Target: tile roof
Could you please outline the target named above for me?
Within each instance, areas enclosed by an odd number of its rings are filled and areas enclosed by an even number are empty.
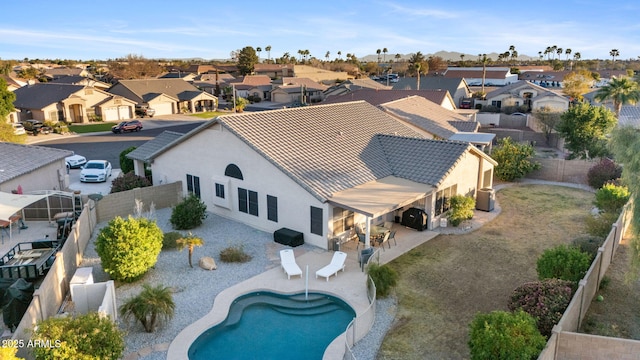
[[[474,124],[473,127],[477,127],[477,122],[468,121],[466,117],[455,112],[444,108],[420,96],[413,96],[379,105],[383,110],[396,117],[443,139],[448,139],[459,130],[449,122],[454,121],[468,122]]]
[[[631,126],[636,128],[640,128],[640,106],[634,105],[623,105],[621,109],[619,117],[618,124],[622,126]]]
[[[442,75],[446,78],[483,78],[483,72],[482,68],[478,69],[474,68],[462,69],[450,68]],[[494,68],[486,67],[485,78],[488,79],[505,79],[510,73],[509,68]]]
[[[284,77],[282,80],[283,85],[303,85],[311,89],[317,89],[323,91],[329,87],[327,85],[321,84],[308,78],[292,77]]]
[[[46,75],[57,76],[63,76],[80,75],[84,70],[85,69],[76,68],[72,68],[60,67],[62,68],[58,68],[46,69],[45,72]]]
[[[271,84],[271,79],[269,76],[265,75],[248,75],[243,77],[239,77],[230,81],[230,83],[256,86],[261,85],[266,85]]]
[[[535,84],[529,81],[523,80],[519,80],[513,83],[500,87],[486,94],[486,98],[489,99],[494,98],[499,95],[506,94],[514,94],[518,97],[520,97],[519,92],[523,89],[531,89],[536,90],[538,94],[536,98],[547,96],[557,97],[564,98],[564,97],[560,95],[541,86]]]
[[[452,125],[459,132],[477,132],[480,126],[480,123],[476,121],[462,120],[449,120],[448,123]]]
[[[447,97],[447,90],[387,90],[365,89],[358,89],[348,93],[329,97],[321,104],[327,104],[363,100],[375,106],[385,103],[404,98],[415,95],[423,97],[437,104],[441,105]]]
[[[127,89],[146,102],[162,94],[165,94],[179,100],[184,101],[192,99],[195,93],[201,94],[202,91],[182,79],[143,79],[141,80],[121,80],[108,91],[111,92],[118,87],[121,86]]]
[[[51,104],[59,102],[67,98],[74,93],[81,90],[85,87],[81,85],[62,84],[56,83],[39,83],[36,84],[25,86],[15,90],[16,98],[14,102],[14,106],[19,109],[41,109]]]
[[[66,157],[73,155],[72,151],[58,149],[38,146],[17,144],[4,142],[0,142],[0,152],[2,155],[0,158],[0,183],[10,180],[29,173]]]
[[[139,160],[147,162],[154,156],[154,154],[183,135],[185,134],[181,133],[170,131],[164,131],[153,139],[145,143],[138,147],[134,150],[126,155],[129,159]]]
[[[462,86],[467,87],[463,78],[446,78],[442,76],[421,76],[420,90],[435,90],[440,89],[449,91],[452,96],[456,93],[458,88]],[[399,78],[398,82],[393,84],[393,90],[416,90],[417,83],[416,78],[409,77],[407,78]]]

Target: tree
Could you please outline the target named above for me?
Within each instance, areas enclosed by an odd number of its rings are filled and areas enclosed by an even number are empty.
[[[570,158],[580,158],[587,159],[607,156],[609,152],[607,148],[607,134],[616,126],[616,119],[614,114],[609,110],[602,106],[595,106],[585,103],[579,103],[569,108],[566,112],[561,115],[561,120],[556,129],[560,135],[566,140],[565,147],[571,151]]]
[[[122,151],[119,155],[119,160],[121,171],[124,174],[134,171],[134,162],[133,160],[126,157],[127,154],[133,151],[137,148],[136,146],[132,146]]]
[[[195,247],[198,246],[198,247],[202,246],[204,242],[202,238],[194,236],[193,234],[189,233],[188,236],[177,239],[176,242],[180,251],[187,247],[188,253],[188,258],[189,266],[193,269],[192,262],[192,255]]]
[[[270,60],[270,52],[272,48],[271,45],[269,45],[265,47],[266,52],[267,50],[268,56],[268,60]]]
[[[107,65],[110,75],[115,78],[124,79],[134,79],[155,78],[163,72],[163,69],[157,61],[150,60],[138,55],[129,54],[124,59],[108,60]]]
[[[640,99],[640,87],[638,83],[627,77],[616,77],[614,75],[609,83],[598,90],[596,94],[595,99],[599,101],[608,100],[612,100],[614,105],[615,115],[617,119],[619,117],[622,106],[628,104],[635,105]]]
[[[157,326],[168,321],[173,317],[175,309],[175,304],[172,298],[172,293],[171,288],[158,285],[154,287],[148,284],[142,284],[143,289],[138,295],[127,300],[120,306],[119,312],[126,322],[133,318],[142,324],[146,332],[150,333],[154,332]]]
[[[485,54],[480,54],[478,55],[478,59],[482,64],[483,68],[482,77],[482,93],[485,94],[485,89],[486,71],[486,65],[491,62],[491,58],[487,57],[487,55]]]
[[[464,54],[460,54],[460,66],[463,67],[464,67],[464,59],[465,55]]]
[[[378,59],[377,60],[379,64],[381,62],[381,58],[380,55],[382,51],[380,50],[382,49],[377,49],[376,51]]]
[[[246,46],[239,52],[238,57],[238,61],[237,65],[239,72],[243,75],[248,75],[253,73],[255,64],[257,64],[259,60],[253,47],[249,46]]]
[[[340,51],[337,52],[338,58],[339,59],[341,59],[342,52]]]
[[[325,55],[325,58],[327,62],[330,60],[330,51],[327,51]]]
[[[470,325],[469,334],[469,347],[472,360],[505,360],[536,359],[544,348],[546,341],[537,328],[535,319],[524,311],[520,310],[513,313],[502,311],[494,311],[490,313],[477,313]]]
[[[615,58],[619,56],[620,54],[618,49],[612,49],[609,53],[610,56],[612,56],[612,62],[615,62]]]
[[[545,137],[548,145],[550,145],[551,135],[556,128],[559,122],[561,117],[561,113],[549,107],[543,107],[533,111],[533,116],[539,121],[542,126]]]
[[[447,69],[447,63],[442,57],[436,56],[430,56],[427,61],[428,65],[427,69],[422,72],[425,73],[428,71],[442,71]]]
[[[16,98],[16,94],[9,90],[5,79],[0,77],[0,141],[13,142],[24,142],[24,136],[16,136],[14,133],[13,126],[7,122],[8,115],[14,111],[15,109],[13,104]]]
[[[500,179],[506,181],[512,181],[523,177],[529,173],[540,168],[540,164],[531,160],[535,152],[532,145],[515,143],[509,136],[498,141],[498,145],[490,155],[498,164],[495,169],[495,175]]]
[[[158,256],[161,250],[163,235],[162,231],[155,222],[146,218],[136,218],[129,216],[126,220],[120,217],[111,220],[108,225],[100,230],[96,242],[96,250],[101,259],[103,269],[115,280],[130,282],[137,280],[156,264]]]
[[[385,46],[385,49],[384,47],[382,51],[383,53],[383,60],[386,64],[386,55],[388,52],[388,50]]]
[[[260,61],[260,53],[262,52],[262,48],[261,47],[257,47],[256,50],[258,58],[258,64]]]
[[[593,75],[594,74],[587,70],[578,70],[570,73],[566,75],[562,83],[563,85],[563,92],[567,95],[574,100],[580,101],[583,99],[583,95],[591,91],[591,87],[595,84],[595,79]]]
[[[420,82],[421,74],[428,72],[428,63],[425,58],[423,54],[419,51],[411,56],[409,60],[411,70],[416,73],[417,79],[416,86],[416,90],[420,90]]]
[[[98,360],[121,359],[125,349],[124,334],[110,318],[100,316],[96,311],[83,315],[60,317],[51,317],[39,323],[33,334],[32,340],[44,343],[53,342],[51,346],[37,346],[33,347],[35,358],[42,360],[85,360],[94,359]],[[55,346],[58,341],[61,346]]]
[[[594,165],[588,170],[587,175],[587,182],[592,188],[596,189],[600,189],[606,183],[619,180],[622,174],[622,167],[617,164],[612,160],[608,158],[601,158],[599,162]]]
[[[536,268],[539,280],[552,279],[560,279],[570,281],[577,287],[578,283],[585,275],[591,264],[591,258],[590,254],[581,251],[579,248],[571,247],[562,244],[552,248],[548,249],[544,251],[537,261]]]

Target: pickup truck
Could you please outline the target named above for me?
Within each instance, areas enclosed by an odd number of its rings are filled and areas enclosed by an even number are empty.
[[[140,117],[144,118],[145,116],[152,117],[155,115],[155,110],[152,108],[150,108],[146,105],[136,105],[135,112],[136,116],[140,116]]]

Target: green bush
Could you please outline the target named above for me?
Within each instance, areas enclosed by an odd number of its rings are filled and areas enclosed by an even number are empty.
[[[220,257],[221,261],[228,263],[242,263],[250,261],[252,257],[246,253],[245,253],[243,248],[240,244],[240,246],[231,246],[224,249],[220,253]]]
[[[604,213],[593,216],[594,215],[588,215],[585,221],[587,233],[593,236],[598,237],[604,239],[608,236],[612,228],[612,224],[618,219],[619,214],[611,213]]]
[[[537,328],[535,319],[524,311],[520,310],[516,312],[494,311],[490,313],[479,313],[475,316],[470,325],[469,342],[470,353],[473,360],[511,360],[536,359],[546,345],[546,341]]]
[[[513,311],[518,310],[522,310],[531,315],[536,321],[537,327],[541,334],[547,337],[551,335],[553,326],[558,323],[571,300],[573,284],[569,281],[556,279],[546,279],[541,281],[528,282],[520,286],[513,291],[509,305],[509,309]]]
[[[535,152],[532,145],[515,143],[509,136],[498,141],[498,145],[490,156],[499,163],[495,168],[495,174],[498,179],[505,181],[512,181],[523,177],[529,173],[540,168],[540,164],[531,160]]]
[[[182,233],[174,231],[170,232],[164,233],[163,238],[163,244],[162,248],[163,250],[168,249],[175,249],[178,247],[177,240],[184,237]]]
[[[592,259],[597,255],[597,252],[600,246],[602,246],[604,239],[603,237],[587,235],[576,238],[572,241],[572,246],[573,246],[579,249],[583,252],[590,254]]]
[[[537,272],[539,280],[550,279],[559,279],[571,281],[575,287],[584,276],[591,264],[591,256],[575,247],[569,247],[565,245],[559,245],[553,248],[545,250],[541,256],[537,259]]]
[[[587,175],[587,181],[590,186],[595,189],[599,189],[606,183],[610,181],[615,180],[620,178],[622,174],[622,168],[613,161],[607,158],[602,158],[600,161],[589,169]]]
[[[97,312],[82,315],[63,317],[51,317],[39,323],[32,339],[44,342],[53,342],[51,346],[37,346],[33,347],[35,358],[39,360],[87,360],[91,359],[102,360],[121,359],[125,349],[124,334],[110,318],[101,318]],[[55,342],[59,340],[59,346],[55,346]]]
[[[396,286],[399,278],[399,276],[397,272],[387,264],[381,265],[373,262],[368,265],[367,269],[367,273],[373,281],[376,287],[376,296],[380,298],[387,297],[390,293],[392,288]]]
[[[628,201],[630,197],[630,192],[626,186],[621,186],[610,183],[606,183],[601,188],[596,191],[594,205],[600,210],[609,213],[619,214],[624,206]]]
[[[111,193],[114,193],[131,190],[137,188],[147,187],[152,185],[150,181],[146,178],[137,175],[132,172],[128,172],[123,175],[118,177],[112,181]]]
[[[163,233],[154,221],[144,218],[134,218],[130,216],[127,220],[117,217],[109,222],[108,226],[100,230],[96,242],[96,250],[101,259],[103,268],[113,279],[128,282],[134,281],[146,273],[156,262],[162,247]]]
[[[474,198],[461,195],[455,195],[450,198],[450,207],[448,217],[449,222],[454,226],[458,226],[462,221],[472,219],[474,214],[474,210],[476,203]]]
[[[121,172],[124,174],[134,171],[134,162],[133,160],[126,157],[127,154],[135,150],[138,147],[132,146],[122,151],[119,156],[119,160]]]
[[[157,326],[170,320],[173,316],[175,308],[175,304],[172,298],[172,293],[170,288],[159,285],[153,287],[148,284],[143,284],[143,289],[138,295],[127,300],[120,306],[119,311],[124,320],[128,321],[134,319],[140,322],[148,333],[154,332]]]
[[[190,195],[173,208],[170,220],[170,222],[175,229],[180,230],[185,230],[192,229],[202,224],[203,220],[207,217],[206,206],[200,199],[193,194]]]

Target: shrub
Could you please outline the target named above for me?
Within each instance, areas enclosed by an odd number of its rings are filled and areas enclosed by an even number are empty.
[[[182,237],[176,241],[179,249],[181,252],[184,248],[188,248],[188,258],[189,266],[193,269],[192,262],[192,257],[193,251],[196,246],[201,247],[204,243],[202,238],[195,236],[189,232],[189,235]]]
[[[381,298],[386,297],[390,294],[391,289],[396,286],[399,278],[399,276],[397,272],[387,264],[381,265],[373,262],[368,265],[367,269],[367,273],[373,281],[376,287],[376,296]]]
[[[513,142],[509,136],[498,141],[498,145],[494,150],[491,157],[499,163],[495,169],[495,174],[500,180],[507,181],[512,181],[523,177],[529,173],[540,168],[540,164],[531,160],[535,152],[533,146],[526,144],[521,144]]]
[[[163,244],[162,248],[163,250],[168,249],[175,249],[178,247],[177,240],[183,237],[184,235],[179,232],[174,231],[170,232],[164,233],[163,238]]]
[[[595,258],[595,257],[600,246],[602,246],[604,238],[603,237],[587,235],[588,236],[583,236],[576,238],[572,241],[572,246],[573,246],[579,249],[583,252],[587,253],[591,255],[591,259]]]
[[[626,186],[621,186],[610,183],[606,183],[601,188],[596,191],[594,205],[604,212],[619,214],[624,206],[630,198],[630,192]]]
[[[170,220],[170,222],[175,229],[180,230],[186,230],[194,228],[201,225],[203,221],[207,216],[206,209],[206,205],[197,197],[193,194],[190,195],[173,208]]]
[[[582,279],[589,267],[591,262],[590,255],[577,248],[564,245],[559,245],[553,248],[545,250],[541,256],[537,259],[537,271],[539,280],[550,279],[559,279],[571,281],[576,285]]]
[[[593,216],[593,215],[587,216],[585,223],[586,225],[587,233],[593,236],[605,239],[608,235],[611,230],[613,224],[617,219],[619,215],[614,213],[604,213]]]
[[[17,355],[18,347],[7,346],[4,346],[0,347],[0,359],[5,360],[25,360],[22,358],[18,358]]]
[[[513,313],[502,311],[494,311],[490,313],[479,313],[475,316],[470,325],[469,344],[471,359],[475,360],[512,359],[536,359],[544,348],[546,341],[537,328],[535,320],[532,316],[520,310]]]
[[[522,310],[531,315],[536,321],[538,329],[542,335],[550,337],[553,326],[559,322],[571,299],[572,293],[572,284],[570,281],[555,279],[547,279],[542,281],[529,282],[520,286],[513,291],[509,305],[509,309],[513,311],[518,310]]]
[[[611,180],[615,180],[621,177],[622,173],[622,168],[613,161],[607,158],[602,158],[599,162],[590,168],[587,174],[587,181],[590,186],[595,189],[599,189],[606,183]]]
[[[228,263],[236,262],[237,263],[242,263],[250,261],[252,257],[246,253],[245,253],[243,248],[240,244],[240,246],[231,246],[224,249],[220,252],[220,257],[221,261]]]
[[[133,160],[126,157],[127,154],[135,150],[138,147],[132,146],[122,151],[119,156],[119,160],[121,172],[124,174],[134,171],[134,162]]]
[[[51,317],[39,323],[32,338],[34,340],[54,342],[51,346],[37,346],[33,347],[35,358],[43,360],[55,360],[100,359],[121,359],[125,349],[124,334],[110,318],[101,318],[97,312],[82,315],[63,317]],[[55,346],[56,340],[60,340],[60,346]]]
[[[130,216],[127,220],[117,217],[109,222],[108,226],[100,230],[96,242],[96,250],[101,259],[103,268],[113,279],[127,282],[131,282],[141,277],[157,262],[157,258],[161,250],[163,234],[155,222],[145,218],[134,218]]]
[[[153,287],[148,284],[143,284],[143,289],[138,295],[127,300],[124,304],[120,306],[119,311],[122,317],[128,321],[133,318],[142,324],[146,332],[150,333],[154,331],[157,326],[169,320],[173,317],[175,306],[170,288],[160,285]]]
[[[132,172],[128,172],[123,175],[118,177],[112,181],[111,193],[115,193],[130,190],[137,188],[147,187],[152,185],[150,181],[146,177],[142,177],[137,175]]]
[[[476,204],[474,198],[461,195],[455,195],[450,198],[450,207],[449,211],[448,218],[450,222],[453,226],[458,226],[462,221],[472,219],[474,214],[473,210],[474,210]]]

